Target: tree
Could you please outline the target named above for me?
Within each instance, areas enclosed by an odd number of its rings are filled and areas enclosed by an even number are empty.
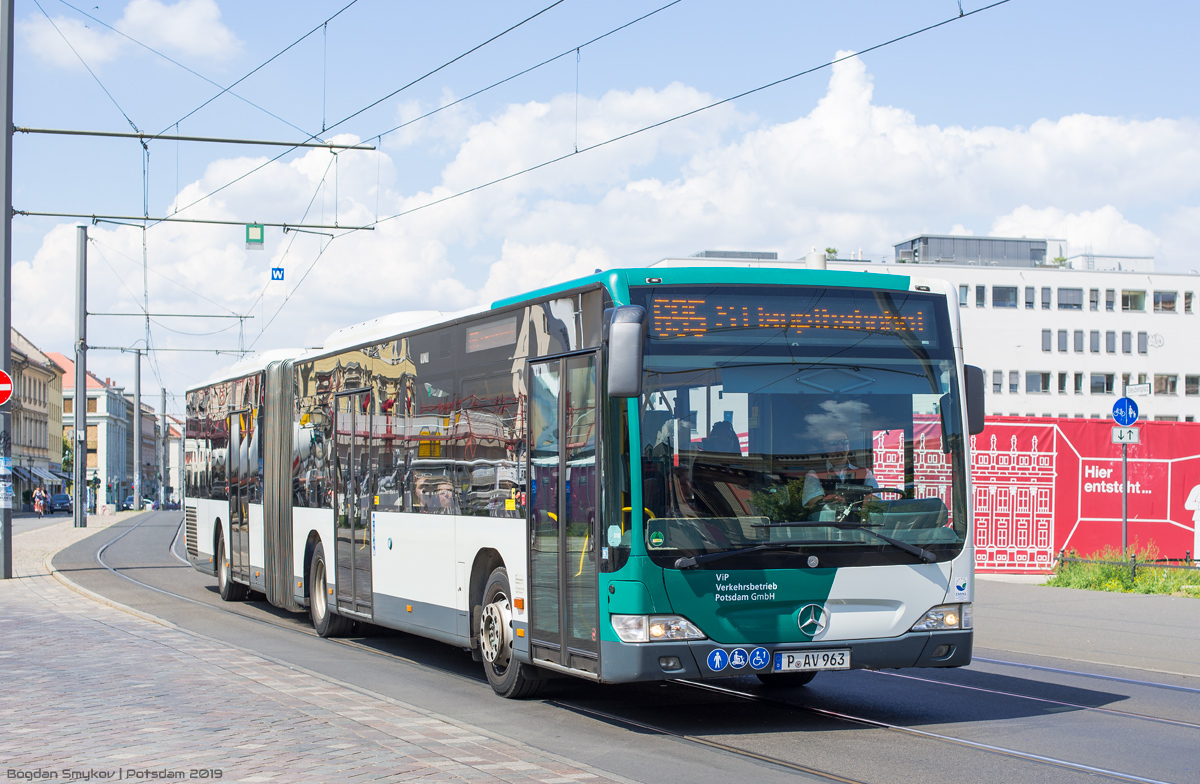
[[[68,436],[64,434],[62,441],[61,467],[63,472],[69,475],[73,475],[73,449],[71,440]]]
[[[825,249],[825,253],[827,260],[836,260],[838,251],[836,247],[828,247]]]

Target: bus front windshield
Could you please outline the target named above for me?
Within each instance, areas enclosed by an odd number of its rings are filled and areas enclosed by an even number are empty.
[[[824,567],[944,561],[961,553],[967,532],[959,386],[945,297],[913,292],[783,286],[729,286],[663,286],[633,290],[634,298],[649,314],[640,423],[644,532],[648,554],[660,565],[676,568],[766,568],[820,565]]]

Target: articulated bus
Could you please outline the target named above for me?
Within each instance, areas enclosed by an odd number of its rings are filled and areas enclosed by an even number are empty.
[[[335,332],[321,349],[277,352],[244,362],[187,395],[185,528],[188,556],[195,568],[214,575],[225,601],[261,592],[274,606],[308,614],[320,636],[339,636],[363,622],[437,639],[472,651],[497,694],[528,697],[548,678],[570,675],[606,683],[754,675],[765,685],[802,685],[821,670],[962,666],[972,655],[973,556],[967,436],[983,429],[982,372],[963,363],[956,295],[942,280],[821,270],[651,267],[604,272],[452,317],[417,312],[386,317]]]

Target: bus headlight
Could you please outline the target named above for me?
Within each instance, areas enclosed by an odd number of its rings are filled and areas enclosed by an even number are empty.
[[[614,614],[610,616],[613,627],[620,639],[625,642],[639,642],[693,640],[706,639],[706,635],[687,619],[677,615],[622,615]]]
[[[940,605],[928,610],[917,623],[912,626],[912,631],[926,631],[956,629],[973,629],[972,606],[969,602],[964,604],[954,604]]]

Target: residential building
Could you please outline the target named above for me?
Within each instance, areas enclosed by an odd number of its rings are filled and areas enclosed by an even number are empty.
[[[62,449],[62,378],[64,370],[14,327],[10,335],[11,371],[14,388],[10,404],[12,445],[14,503],[18,509],[30,505],[34,488],[41,486],[49,493],[62,492],[66,478],[61,471]]]
[[[130,474],[126,471],[129,407],[121,387],[114,385],[110,379],[101,380],[89,371],[87,375],[86,390],[82,396],[86,410],[87,423],[86,460],[88,483],[96,489],[88,505],[92,511],[114,511],[130,491]],[[49,353],[50,358],[63,368],[63,396],[64,430],[73,442],[74,407],[77,402],[74,361],[59,353]]]
[[[132,481],[135,470],[140,471],[140,487],[142,498],[149,498],[157,500],[159,482],[157,452],[158,439],[161,438],[159,421],[154,408],[143,400],[141,404],[141,439],[140,448],[135,451],[133,434],[137,428],[134,421],[135,401],[133,393],[126,393],[125,397],[128,404],[127,442],[126,465],[132,494]],[[140,453],[140,459],[135,469],[135,459]]]

